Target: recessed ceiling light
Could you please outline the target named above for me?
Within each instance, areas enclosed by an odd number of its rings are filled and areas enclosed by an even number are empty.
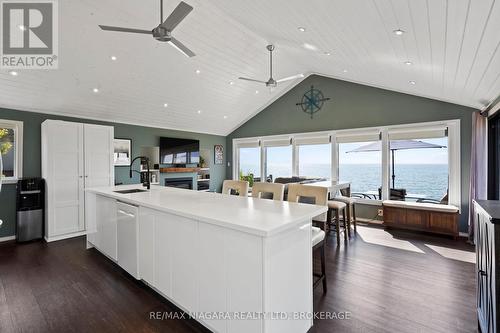
[[[200,110],[198,110],[197,113],[200,114],[203,112]]]
[[[234,81],[230,81],[229,83],[230,85],[234,85],[235,84]]]
[[[317,51],[318,48],[317,47],[313,45],[308,43],[304,43],[303,46],[305,48],[309,50],[316,51]]]
[[[405,65],[412,65],[412,62],[411,61],[407,61],[406,60]]]
[[[96,93],[100,92],[99,91],[99,89],[97,88],[93,88],[93,92]]]
[[[298,27],[298,30],[302,32],[305,32],[307,30],[303,27]]]
[[[196,74],[200,74],[201,72],[198,68],[195,72]]]
[[[10,69],[9,74],[13,76],[18,76],[18,72],[13,70],[11,70]]]
[[[168,107],[168,103],[164,103],[163,105],[165,108]]]
[[[257,90],[256,89],[255,94],[259,94],[259,91]]]
[[[395,29],[397,30],[393,30],[393,33],[399,36],[403,35],[403,34],[406,32],[400,29]]]
[[[18,25],[18,28],[23,31],[26,31],[27,29],[25,25]]]
[[[343,73],[347,73],[348,71],[349,70],[345,69],[344,68]]]
[[[117,57],[115,56],[111,56],[111,60],[114,61],[118,60],[117,59]]]
[[[324,55],[329,56],[331,55],[331,52],[324,52]]]
[[[223,118],[226,119],[229,117],[225,115],[224,114]]]
[[[408,82],[412,85],[415,85],[416,83],[416,82],[412,80]]]

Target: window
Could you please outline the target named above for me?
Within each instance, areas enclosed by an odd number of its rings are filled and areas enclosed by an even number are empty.
[[[339,172],[339,180],[346,180],[351,182],[351,193],[353,196],[367,199],[380,199],[380,195],[379,190],[382,186],[382,164],[381,143],[378,139],[377,141],[343,142],[338,144],[339,160],[338,168]]]
[[[448,203],[448,191],[449,185],[448,180],[449,176],[448,171],[448,139],[445,135],[444,129],[442,135],[429,137],[425,134],[419,136],[418,133],[409,133],[406,139],[392,140],[393,135],[390,135],[390,189],[401,189],[405,194],[405,201],[411,201],[441,203]]]
[[[266,152],[265,174],[267,180],[273,182],[276,178],[281,177],[292,177],[292,165],[293,167],[292,158],[292,145],[287,146],[279,146],[275,147],[271,146],[265,148]]]
[[[300,145],[297,147],[298,151],[298,175],[301,177],[331,179],[331,144],[308,144],[306,145]]]
[[[264,173],[267,181],[273,182],[276,178],[296,176],[337,180],[351,182],[351,193],[364,203],[380,204],[379,200],[393,199],[426,202],[440,202],[448,194],[448,203],[457,206],[460,210],[461,200],[460,120],[449,120],[426,123],[384,126],[367,128],[237,139],[233,140],[234,165],[233,176],[236,180],[241,172],[257,175]],[[394,170],[394,184],[392,175]]]
[[[15,183],[22,173],[22,132],[23,126],[22,122],[4,120],[0,120],[0,152],[3,163],[3,173],[1,176],[4,183]]]
[[[252,175],[255,181],[260,181],[260,147],[255,147],[239,148],[239,161],[238,165],[240,178],[245,177]]]

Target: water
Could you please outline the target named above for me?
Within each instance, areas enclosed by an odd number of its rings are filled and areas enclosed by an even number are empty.
[[[441,199],[448,189],[448,166],[445,164],[398,164],[395,167],[395,188],[401,188],[406,189],[407,193],[424,195],[425,198],[438,200]],[[339,173],[340,180],[351,181],[351,191],[361,193],[369,191],[377,191],[381,184],[381,166],[373,164],[340,164]],[[311,177],[319,177],[330,178],[330,164],[301,164],[299,174]],[[274,178],[281,176],[290,176],[290,166],[274,164],[268,167],[268,174],[272,174]],[[248,171],[259,173],[254,171],[259,169],[257,165],[247,165],[242,168],[245,175]]]

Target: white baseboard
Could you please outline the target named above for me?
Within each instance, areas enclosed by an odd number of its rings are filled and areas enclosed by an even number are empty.
[[[82,236],[87,234],[87,232],[86,231],[83,231],[79,232],[61,235],[50,237],[45,236],[44,238],[46,242],[50,242],[62,240],[66,239],[71,238]]]
[[[4,237],[0,237],[0,242],[4,242],[8,241],[15,240],[16,237],[14,236],[8,236]]]

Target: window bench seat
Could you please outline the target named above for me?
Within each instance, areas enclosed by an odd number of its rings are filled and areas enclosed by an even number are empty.
[[[442,204],[424,203],[411,202],[391,200],[386,200],[382,202],[383,208],[383,217],[385,226],[397,228],[423,231],[448,235],[452,236],[456,239],[459,233],[458,228],[458,222],[459,210],[456,206]]]

